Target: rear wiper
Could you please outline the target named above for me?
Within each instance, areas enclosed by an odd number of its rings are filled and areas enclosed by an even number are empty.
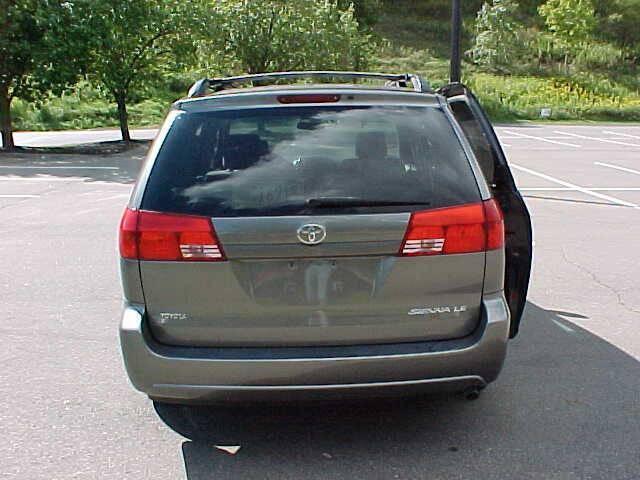
[[[305,204],[310,207],[321,208],[357,207],[393,206],[411,206],[416,205],[425,206],[430,205],[430,202],[420,201],[406,201],[384,200],[367,199],[354,197],[320,197],[316,198],[310,198],[305,201]]]

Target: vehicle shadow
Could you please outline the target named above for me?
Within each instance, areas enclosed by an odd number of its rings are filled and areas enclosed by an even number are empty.
[[[528,303],[520,336],[512,342],[505,368],[499,380],[488,387],[477,401],[467,401],[460,396],[339,402],[323,404],[264,404],[257,406],[187,407],[156,404],[156,411],[167,425],[189,439],[182,444],[186,473],[189,480],[239,478],[309,479],[472,478],[495,479],[518,478],[633,478],[640,470],[640,363],[606,342],[567,322],[564,317],[587,318],[577,313],[561,312],[562,316]],[[213,445],[237,445],[242,448],[234,457],[217,449]]]

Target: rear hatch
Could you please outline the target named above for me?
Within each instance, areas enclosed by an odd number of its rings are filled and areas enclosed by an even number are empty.
[[[139,238],[140,269],[150,327],[156,339],[167,344],[202,346],[275,346],[391,343],[456,338],[469,334],[479,321],[485,262],[486,205],[481,198],[471,166],[445,114],[436,106],[341,106],[334,95],[330,104],[298,104],[300,95],[282,105],[246,109],[180,113],[174,117],[150,173],[136,220]]]

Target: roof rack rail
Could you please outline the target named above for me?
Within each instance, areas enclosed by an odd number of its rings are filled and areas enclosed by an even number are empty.
[[[284,79],[311,78],[332,78],[371,79],[386,80],[385,86],[396,86],[399,88],[407,88],[410,84],[414,91],[422,93],[434,93],[429,84],[418,75],[409,73],[401,74],[393,74],[358,72],[344,71],[293,71],[291,72],[280,72],[245,75],[210,79],[206,78],[196,81],[189,90],[187,96],[189,98],[200,97],[208,94],[209,90],[220,91],[231,86],[242,83],[280,80]]]

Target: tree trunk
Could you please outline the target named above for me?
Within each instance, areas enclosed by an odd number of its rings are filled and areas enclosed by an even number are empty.
[[[122,138],[122,140],[128,143],[131,141],[128,122],[128,113],[126,107],[126,94],[117,94],[116,97],[120,127]]]
[[[8,91],[8,87],[4,86],[0,86],[0,126],[2,141],[2,147],[6,150],[10,150],[15,148],[12,125],[11,112],[10,108],[12,99],[10,97]]]

